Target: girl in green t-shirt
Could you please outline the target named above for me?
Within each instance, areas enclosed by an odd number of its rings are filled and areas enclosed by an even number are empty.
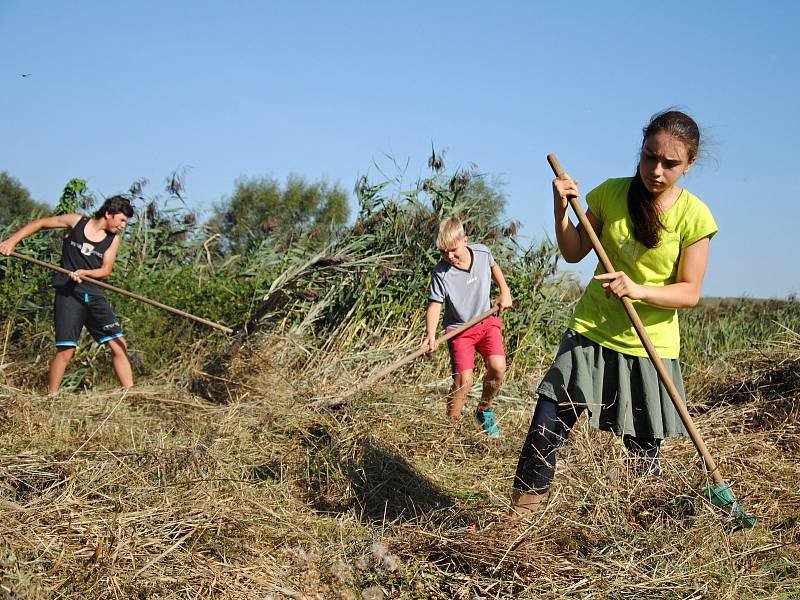
[[[682,112],[671,110],[655,115],[644,129],[639,163],[633,177],[608,180],[587,194],[587,217],[618,272],[605,274],[600,264],[579,301],[553,363],[537,390],[539,396],[530,429],[520,454],[511,499],[513,513],[524,515],[544,504],[555,470],[555,449],[564,441],[583,410],[589,409],[591,426],[620,434],[627,449],[640,459],[643,471],[660,475],[659,450],[663,438],[687,435],[682,422],[618,299],[626,296],[632,300],[680,395],[685,399],[678,357],[680,343],[676,310],[697,305],[707,264],[710,240],[718,229],[709,209],[698,198],[677,185],[697,159],[701,134],[694,120]],[[575,179],[553,180],[556,238],[564,260],[573,264],[583,259],[593,247],[586,231],[570,222],[567,197],[580,195]]]

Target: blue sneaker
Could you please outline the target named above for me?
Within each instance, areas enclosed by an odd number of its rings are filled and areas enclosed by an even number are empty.
[[[481,425],[483,430],[489,437],[496,438],[500,438],[500,429],[495,418],[493,407],[489,407],[488,409],[483,411],[479,410],[475,413],[476,418]]]

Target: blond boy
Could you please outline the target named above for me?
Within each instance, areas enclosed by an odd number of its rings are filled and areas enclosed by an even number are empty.
[[[436,332],[443,305],[444,311],[443,325],[446,331],[460,326],[489,309],[491,305],[490,294],[492,281],[499,287],[499,296],[496,303],[501,313],[512,306],[512,297],[501,270],[486,245],[469,243],[461,221],[454,216],[440,221],[436,240],[442,259],[432,270],[428,296],[429,304],[426,316],[426,338],[422,345],[431,353],[437,348]],[[494,414],[493,401],[499,391],[506,369],[505,353],[501,331],[502,323],[499,317],[492,315],[448,341],[453,377],[453,384],[447,400],[447,415],[454,421],[460,418],[467,395],[473,384],[476,351],[482,355],[486,369],[481,397],[475,415],[485,433],[491,437],[499,437],[500,431]]]

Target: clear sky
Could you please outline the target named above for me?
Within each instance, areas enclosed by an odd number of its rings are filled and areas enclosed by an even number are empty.
[[[783,297],[800,290],[797,231],[800,226],[800,176],[796,146],[800,133],[800,3],[788,1],[648,2],[278,2],[256,1],[134,2],[0,0],[0,168],[20,180],[38,200],[55,203],[68,178],[82,177],[99,197],[125,191],[134,179],[148,177],[150,194],[159,191],[167,174],[186,166],[189,204],[204,211],[232,191],[237,177],[271,175],[282,181],[293,171],[314,179],[324,176],[350,190],[359,174],[375,172],[373,161],[386,164],[385,154],[409,165],[408,178],[424,175],[431,144],[446,149],[449,167],[473,163],[505,180],[509,218],[522,222],[524,235],[534,240],[552,235],[551,173],[544,157],[553,151],[585,192],[607,178],[633,174],[643,126],[654,112],[675,105],[694,115],[711,139],[705,160],[690,173],[684,184],[709,205],[719,223],[704,289],[705,296]],[[595,263],[587,258],[578,269],[584,281]]]

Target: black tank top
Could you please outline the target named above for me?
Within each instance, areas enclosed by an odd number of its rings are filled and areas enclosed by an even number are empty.
[[[101,242],[94,242],[87,239],[85,235],[85,227],[89,220],[89,217],[82,217],[63,240],[61,264],[62,268],[72,271],[80,269],[89,270],[101,268],[105,251],[109,248],[116,234],[107,234]],[[74,286],[75,291],[88,293],[94,295],[103,295],[102,288],[87,282],[76,284],[64,273],[56,273],[53,282],[54,287]]]

